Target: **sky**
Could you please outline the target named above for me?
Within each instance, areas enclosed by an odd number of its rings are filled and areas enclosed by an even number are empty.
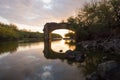
[[[61,21],[66,19],[71,16],[75,16],[79,8],[81,8],[84,4],[85,3],[91,1],[89,0],[0,0],[0,22],[8,23],[6,24],[12,23],[18,26],[19,29],[25,29],[33,31],[38,31],[42,32],[44,25],[49,22],[61,22]]]

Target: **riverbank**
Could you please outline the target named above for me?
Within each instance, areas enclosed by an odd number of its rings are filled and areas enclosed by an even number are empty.
[[[104,52],[111,53],[120,54],[120,39],[102,39],[98,40],[94,40],[86,41],[82,41],[76,44],[83,48],[87,50],[91,49],[92,50],[99,50]]]
[[[90,71],[92,72],[88,74],[87,73],[86,80],[120,80],[120,76],[119,78],[120,72],[120,40],[118,37],[117,39],[113,38],[111,39],[104,39],[94,40],[86,41],[82,41],[78,43],[77,44],[83,53],[87,54],[87,57],[91,56],[91,55],[94,56],[97,54],[95,53],[99,54],[99,57],[96,57],[96,60],[97,58],[99,62],[96,66],[96,70],[95,68],[94,71]],[[102,55],[101,58],[100,55],[101,55]],[[91,58],[93,57],[89,57]]]
[[[120,39],[118,38],[112,38],[110,39],[104,39],[92,40],[82,41],[77,43],[76,46],[76,50],[74,51],[70,50],[66,51],[66,59],[70,60],[70,61],[72,60],[74,62],[78,62],[82,64],[84,64],[86,80],[120,80],[120,76],[119,78],[120,72]]]

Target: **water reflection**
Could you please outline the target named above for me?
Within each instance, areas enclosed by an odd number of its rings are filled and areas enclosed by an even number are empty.
[[[54,80],[54,78],[52,72],[53,67],[51,66],[44,66],[43,69],[44,71],[41,77],[42,80]]]
[[[56,41],[52,42],[46,41],[44,43],[44,49],[43,53],[44,51],[44,56],[48,59],[59,59],[64,60],[66,56],[66,53],[64,53],[68,50],[75,50],[75,43],[74,45],[68,44],[66,44],[66,41],[66,40],[60,40],[61,41]],[[71,40],[67,40],[68,41],[69,41]],[[60,52],[61,51],[63,52]]]
[[[48,41],[44,42],[44,51],[43,52],[44,52],[44,55],[47,59],[65,59],[66,54],[65,53],[61,53],[59,51],[55,51],[51,48],[51,43],[49,43]],[[61,47],[62,40],[61,43],[59,43],[60,45],[57,45],[57,47],[55,46],[55,48],[57,50],[59,49],[59,47]],[[58,44],[59,41],[55,41],[54,44]],[[62,49],[65,49],[65,48],[62,48]],[[58,47],[58,48],[57,47]]]
[[[16,42],[3,42],[1,43],[0,44],[0,54],[8,52],[12,53],[16,51],[18,47],[18,43]]]
[[[55,41],[50,44],[52,45],[48,45],[48,43],[39,42],[31,43],[22,43],[12,42],[0,43],[0,51],[1,55],[0,56],[2,56],[3,52],[5,54],[7,54],[6,57],[0,57],[0,80],[85,80],[85,75],[89,74],[94,71],[99,63],[103,61],[103,59],[102,58],[107,56],[108,58],[113,56],[114,55],[110,55],[108,56],[104,54],[101,54],[100,50],[99,52],[86,51],[78,46],[74,47],[76,46],[73,44],[66,44],[64,43],[69,43],[69,41],[65,41],[61,40],[59,41]],[[66,54],[64,53],[67,49],[71,49],[80,50],[82,54],[83,53],[87,54],[87,57],[86,57],[84,62],[81,63],[72,61],[65,58]],[[59,52],[59,50],[63,50],[63,53]],[[11,52],[14,54],[8,54],[8,52],[11,53]],[[73,46],[72,48],[70,47]],[[74,74],[75,76],[72,75]],[[72,43],[71,41],[70,43]]]
[[[73,50],[75,49],[75,45],[71,45],[73,46],[64,43],[67,41],[63,40],[59,40],[61,41],[53,41],[51,46],[51,42],[49,46],[48,44],[50,43],[36,42],[33,43],[32,41],[32,43],[28,42],[30,43],[25,43],[11,42],[4,42],[0,43],[0,54],[7,53],[7,52],[11,53],[15,53],[17,51],[22,51],[26,50],[39,48],[43,49],[43,44],[44,46],[44,54],[53,53],[57,53],[52,55],[56,55],[56,59],[58,54],[59,57],[59,55],[63,55],[63,56],[65,55],[60,53],[62,52],[59,52],[61,49],[63,54],[66,50],[70,49]],[[52,56],[51,59],[53,58]]]
[[[57,41],[51,42],[51,49],[56,52],[60,52],[61,49],[64,54],[67,50],[75,50],[76,46],[75,47],[75,43],[69,43],[73,40],[59,40],[61,41]]]
[[[77,63],[73,64],[73,63],[74,62],[65,60],[65,55],[66,54],[55,51],[54,51],[56,48],[52,50],[53,49],[49,49],[48,44],[47,47],[45,47],[43,42],[38,42],[34,43],[15,43],[18,45],[14,47],[15,49],[13,53],[14,54],[8,54],[7,56],[0,58],[0,80],[80,80],[78,79],[84,80],[84,76],[83,76],[81,68],[79,71],[77,67],[76,68]],[[62,42],[60,41],[54,43],[54,41],[52,44],[60,44]],[[57,48],[59,48],[65,45],[62,45]],[[68,45],[66,49],[70,48],[69,47]],[[8,52],[10,52],[9,48],[7,51]],[[6,46],[7,42],[6,44],[3,46]],[[7,47],[3,47],[1,48],[5,48]],[[42,52],[44,49],[44,53]],[[0,56],[2,56],[2,52],[1,54]],[[65,49],[62,50],[65,51]],[[75,76],[72,75],[75,74]],[[6,54],[8,53],[3,53]]]
[[[35,43],[31,42],[32,43],[28,42],[30,43],[25,43],[11,42],[3,42],[1,43],[0,44],[0,54],[3,54],[8,52],[11,53],[15,53],[17,51],[22,51],[26,50],[39,48],[43,48],[43,42],[33,42]],[[42,46],[41,47],[41,45],[42,45]]]

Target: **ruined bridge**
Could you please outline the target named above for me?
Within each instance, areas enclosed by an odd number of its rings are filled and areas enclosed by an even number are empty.
[[[62,54],[58,52],[59,53],[54,52],[51,48],[51,35],[50,35],[52,31],[59,29],[69,29],[70,31],[70,26],[69,28],[68,24],[64,23],[46,23],[43,30],[44,32],[44,55],[46,58],[57,59],[55,58],[63,59],[64,59],[64,58],[66,54]]]
[[[51,38],[50,34],[51,34],[52,31],[59,29],[69,29],[70,31],[70,28],[67,23],[46,23],[43,30],[44,32],[44,39],[46,40],[50,40]]]

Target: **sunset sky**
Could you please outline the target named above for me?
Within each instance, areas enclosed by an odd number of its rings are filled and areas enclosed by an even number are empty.
[[[77,15],[76,14],[79,8],[80,8],[85,4],[83,3],[90,2],[90,0],[0,0],[0,22],[9,23],[7,24],[12,23],[17,25],[19,29],[27,29],[33,31],[38,31],[42,32],[44,24],[48,22],[61,22],[61,20],[64,20],[71,16]]]

